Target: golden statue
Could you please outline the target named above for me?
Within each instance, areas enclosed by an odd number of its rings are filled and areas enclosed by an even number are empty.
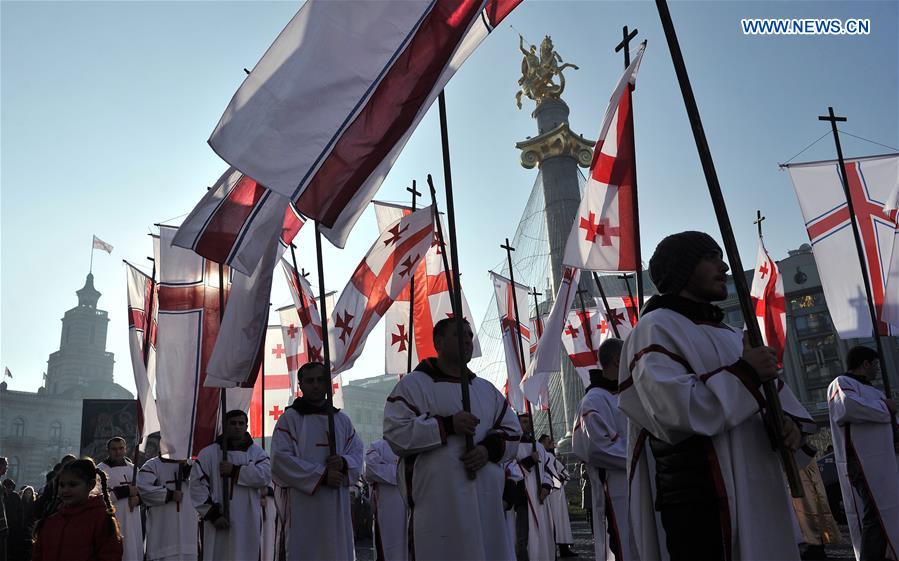
[[[536,46],[532,45],[526,51],[524,38],[520,35],[520,41],[519,48],[524,57],[521,63],[522,76],[518,81],[520,88],[515,97],[517,106],[520,110],[522,106],[521,100],[524,95],[540,104],[544,99],[558,99],[564,90],[565,84],[565,79],[562,71],[567,68],[578,69],[578,66],[570,63],[564,63],[561,57],[553,48],[551,37],[546,35],[541,44],[538,57]],[[559,77],[559,84],[554,83],[555,75]]]

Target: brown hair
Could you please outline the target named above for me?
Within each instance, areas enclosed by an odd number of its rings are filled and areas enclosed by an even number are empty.
[[[62,467],[57,476],[57,479],[64,474],[68,474],[84,482],[89,489],[93,489],[99,477],[103,499],[106,507],[107,521],[107,531],[112,535],[121,537],[118,524],[115,515],[115,508],[112,504],[110,499],[106,475],[103,471],[99,469],[91,458],[86,457],[74,461]],[[46,518],[41,518],[36,525],[34,535],[37,536]]]

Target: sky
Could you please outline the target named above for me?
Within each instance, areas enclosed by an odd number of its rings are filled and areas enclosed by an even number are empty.
[[[11,369],[10,390],[36,391],[49,354],[59,348],[62,314],[78,303],[74,292],[85,283],[93,233],[114,246],[113,254],[96,253],[93,267],[100,308],[109,311],[108,351],[115,353],[115,381],[134,391],[128,351],[124,259],[149,267],[150,234],[155,223],[178,224],[227,166],[205,143],[235,90],[303,2],[16,2],[0,1],[0,364]],[[753,222],[757,208],[765,214],[765,243],[776,260],[808,240],[789,177],[777,168],[828,131],[830,125],[816,120],[830,106],[849,119],[840,129],[888,147],[843,135],[846,156],[880,154],[899,144],[899,2],[676,2],[669,4],[745,267],[752,267],[757,239]],[[571,129],[593,140],[624,62],[614,50],[625,24],[649,42],[633,95],[643,255],[646,260],[662,236],[686,229],[705,230],[720,238],[684,107],[656,9],[653,2],[524,1],[463,65],[446,90],[463,288],[477,318],[485,314],[493,289],[486,272],[505,258],[498,245],[513,235],[537,171],[522,168],[515,143],[537,133],[530,99],[520,111],[513,102],[520,70],[518,32],[533,44],[550,34],[562,58],[581,67],[566,73]],[[436,103],[413,135],[376,198],[405,202],[409,183],[433,173],[440,192],[443,182]],[[744,36],[739,23],[742,18],[870,18],[869,36]],[[342,251],[328,245],[324,252],[327,288],[340,290],[377,235],[372,211],[365,212]],[[379,375],[383,369],[383,327],[372,332],[364,353],[344,380]],[[314,247],[311,227],[297,237],[299,266],[314,270]],[[833,159],[834,145],[828,136],[793,161]],[[276,307],[289,303],[288,291],[277,275],[271,300]]]

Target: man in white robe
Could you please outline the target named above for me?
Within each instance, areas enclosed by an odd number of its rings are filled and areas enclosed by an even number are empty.
[[[524,488],[527,500],[516,512],[519,522],[517,526],[519,534],[518,543],[520,544],[526,534],[528,560],[537,561],[555,558],[555,544],[552,517],[547,500],[552,490],[552,478],[547,467],[549,459],[545,449],[534,441],[531,415],[523,413],[518,416],[522,434],[518,447],[517,460],[523,474]],[[527,518],[527,528],[522,522],[522,518]]]
[[[97,467],[105,472],[110,495],[116,510],[115,516],[118,522],[123,541],[123,561],[142,561],[144,557],[144,547],[140,508],[140,496],[135,480],[135,467],[127,457],[127,445],[125,439],[121,437],[114,437],[107,442],[107,457],[103,462],[99,463]]]
[[[247,431],[249,417],[241,410],[233,410],[226,413],[224,434],[219,436],[216,441],[202,449],[193,465],[190,477],[190,494],[193,505],[203,521],[203,560],[208,561],[241,559],[258,560],[262,550],[262,510],[260,492],[271,484],[271,466],[269,456],[259,445],[255,444]],[[223,509],[223,478],[227,474],[230,489],[229,498],[229,511],[226,517]],[[223,455],[223,438],[227,438],[227,456]]]
[[[619,406],[629,417],[628,449],[629,507],[631,527],[641,559],[767,560],[799,559],[790,516],[791,505],[778,455],[773,449],[761,413],[767,406],[761,383],[777,376],[777,361],[770,348],[744,348],[742,331],[722,323],[724,312],[712,303],[727,298],[727,269],[719,246],[707,233],[685,232],[664,238],[650,260],[650,276],[662,295],[649,299],[634,331],[628,335],[622,355],[619,376]],[[800,425],[808,432],[815,425],[784,383],[778,393],[786,414],[783,425],[784,444],[795,451],[801,443]]]
[[[353,531],[350,504],[350,486],[354,486],[363,467],[363,446],[348,416],[327,403],[326,393],[331,381],[329,374],[321,363],[312,362],[302,365],[297,374],[302,396],[294,401],[278,419],[272,439],[272,471],[275,484],[286,492],[285,509],[286,556],[289,561],[310,560],[349,561],[355,559]],[[335,454],[331,456],[328,426],[329,411],[333,414]]]
[[[601,344],[599,351],[599,361],[601,368],[590,370],[590,385],[580,403],[578,414],[572,433],[572,445],[574,454],[588,466],[587,474],[590,480],[593,520],[595,559],[603,561],[613,554],[616,560],[637,558],[629,521],[627,502],[628,486],[626,469],[627,447],[627,418],[618,406],[618,370],[623,341],[611,337]]]
[[[515,457],[520,431],[518,421],[503,395],[489,382],[476,376],[467,367],[473,348],[471,327],[463,320],[462,354],[454,320],[443,319],[434,326],[433,337],[438,356],[424,361],[412,372],[401,379],[389,396],[385,407],[384,438],[401,459],[399,484],[410,510],[410,533],[415,560],[422,561],[454,559],[458,561],[483,559],[509,561],[515,557],[505,537],[502,497],[505,477],[501,462]],[[463,379],[469,384],[471,411],[463,412],[460,385]],[[467,435],[472,437],[475,447],[466,453],[464,440]]]
[[[871,383],[880,369],[878,353],[869,347],[858,346],[851,349],[847,356],[848,372],[834,379],[828,389],[828,404],[837,470],[855,556],[860,561],[897,559],[899,550],[899,476],[897,472],[896,445],[891,424],[896,422],[896,404]]]
[[[574,541],[571,529],[567,496],[565,490],[565,484],[570,478],[566,467],[554,454],[556,445],[549,435],[542,435],[538,441],[543,446],[547,453],[547,470],[552,480],[552,490],[547,500],[553,525],[555,542],[559,550],[558,557],[573,557],[578,555],[570,549]]]
[[[138,472],[137,484],[142,502],[147,509],[146,516],[146,560],[151,561],[194,561],[198,560],[199,540],[198,515],[190,500],[184,500],[192,464],[187,460],[168,460],[157,456],[145,462]]]
[[[397,468],[399,459],[384,439],[373,441],[366,454],[364,476],[370,485],[373,516],[373,533],[378,561],[403,561],[408,558],[407,531],[407,509],[397,485]]]

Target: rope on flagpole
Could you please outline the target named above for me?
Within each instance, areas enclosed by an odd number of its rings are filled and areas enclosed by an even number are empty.
[[[777,165],[781,169],[785,167],[796,158],[808,150],[820,141],[827,136],[833,132],[828,131],[814,141],[792,157],[786,161]]]

